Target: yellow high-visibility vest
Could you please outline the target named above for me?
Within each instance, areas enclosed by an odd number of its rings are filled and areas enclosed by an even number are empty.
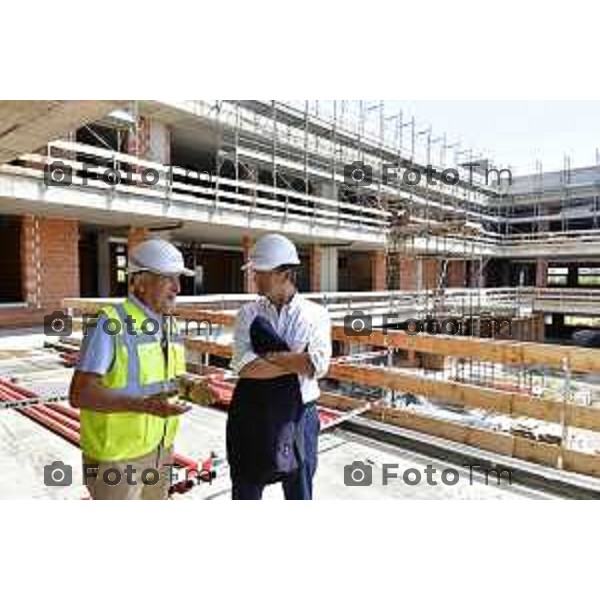
[[[119,333],[115,335],[115,357],[111,368],[102,378],[102,384],[108,388],[120,390],[133,396],[140,396],[157,393],[168,388],[176,377],[185,372],[185,357],[183,343],[173,318],[165,318],[163,327],[170,327],[169,360],[165,361],[158,334],[150,335],[153,328],[148,324],[142,330],[142,325],[149,317],[133,302],[126,300],[124,304],[104,307],[99,313],[115,321],[106,322],[111,332],[118,328]],[[104,413],[82,408],[80,414],[80,443],[83,454],[100,462],[134,459],[152,452],[162,443],[165,448],[172,445],[179,426],[179,417],[164,418],[145,413],[125,412]],[[128,327],[125,321],[129,315],[132,319]]]

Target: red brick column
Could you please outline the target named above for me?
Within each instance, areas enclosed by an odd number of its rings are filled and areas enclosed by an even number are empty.
[[[536,265],[536,287],[547,287],[547,279],[548,261],[544,259],[538,259]]]
[[[417,261],[413,258],[404,258],[399,260],[399,274],[400,284],[399,289],[406,290],[417,290]]]
[[[41,274],[41,293],[42,305],[49,310],[59,309],[64,297],[78,297],[80,293],[79,276],[79,222],[75,220],[44,218],[40,220]]]
[[[321,289],[321,247],[315,244],[310,247],[309,263],[310,267],[310,292],[319,292]]]
[[[372,291],[386,291],[386,256],[384,251],[379,250],[371,253],[371,271]]]
[[[440,272],[440,261],[437,259],[423,259],[423,283],[422,288],[430,290],[438,289]]]
[[[455,287],[462,288],[466,287],[466,261],[448,261],[447,280],[447,287]]]
[[[32,215],[23,216],[20,242],[23,297],[29,308],[41,308],[41,258],[40,235],[40,219]]]
[[[129,258],[134,247],[148,238],[148,232],[147,228],[141,227],[130,227],[128,234],[128,256]]]
[[[253,274],[251,270],[245,270],[244,273],[244,293],[256,293],[256,288]],[[254,243],[252,239],[248,236],[244,236],[242,239],[243,252],[244,258],[244,264],[248,261],[250,257],[250,252],[252,248]]]
[[[128,244],[127,249],[128,257],[128,265],[131,259],[131,254],[133,249],[142,242],[149,238],[149,233],[147,228],[141,227],[130,227],[128,233]],[[131,294],[133,289],[131,276],[128,276],[128,293]]]
[[[544,343],[545,339],[545,320],[543,314],[535,314],[536,322],[536,337],[534,341],[541,343]]]
[[[17,307],[0,311],[0,326],[10,326],[39,324],[43,322],[44,315],[62,308],[62,302],[65,297],[78,297],[80,293],[79,280],[79,222],[75,220],[55,218],[44,218],[31,215],[22,217],[20,246],[21,270],[23,297],[26,307]]]

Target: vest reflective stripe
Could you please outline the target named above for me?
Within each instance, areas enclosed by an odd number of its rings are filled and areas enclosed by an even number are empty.
[[[120,324],[120,331],[115,336],[115,358],[110,369],[102,378],[102,382],[106,387],[119,390],[134,397],[157,393],[173,386],[175,377],[185,372],[185,355],[180,336],[170,335],[168,369],[167,373],[159,334],[151,335],[141,331],[141,323],[148,318],[138,306],[128,300],[124,304],[102,308],[101,313]],[[84,454],[99,461],[116,461],[137,458],[155,450],[161,442],[166,447],[172,446],[179,424],[179,417],[161,418],[150,414],[129,412],[104,413],[81,409],[81,447]],[[175,320],[165,321],[164,326],[172,325],[177,332]],[[129,326],[132,331],[128,333],[126,319],[129,315],[133,327]]]

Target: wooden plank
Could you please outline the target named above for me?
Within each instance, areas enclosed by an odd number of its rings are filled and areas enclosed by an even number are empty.
[[[319,399],[319,403],[328,408],[336,410],[345,411],[355,410],[363,406],[366,402],[361,400],[340,394],[328,392],[322,392]]]
[[[233,351],[231,346],[227,344],[222,344],[215,342],[211,342],[194,338],[185,338],[184,342],[186,350],[193,353],[208,354],[227,358],[231,358],[233,354]]]
[[[207,321],[214,325],[234,326],[236,317],[235,314],[230,314],[219,311],[193,308],[182,306],[181,308],[177,306],[175,313],[179,322],[184,320],[200,322]]]
[[[508,415],[512,417],[528,417],[550,422],[561,423],[561,403],[551,400],[537,398],[530,395],[482,387],[464,383],[425,378],[381,367],[357,365],[333,361],[327,376],[331,378],[379,388],[384,388],[440,400],[446,404],[482,409]],[[569,404],[566,411],[566,421],[569,426],[600,432],[600,409]],[[187,350],[203,354],[211,354],[231,359],[232,353],[231,346],[188,337],[185,341]]]
[[[562,368],[564,359],[568,360],[571,371],[587,373],[598,372],[600,368],[600,350],[558,345],[467,337],[469,336],[449,336],[422,334],[411,336],[402,331],[388,331],[385,336],[382,331],[373,331],[370,337],[346,336],[343,326],[333,326],[332,331],[332,339],[348,343],[361,344],[445,355],[460,358],[475,358],[482,361],[516,365],[541,365],[553,367],[558,369]]]
[[[371,409],[364,414],[365,417],[437,437],[480,448],[492,452],[552,467],[556,466],[560,450],[558,446],[499,432],[495,432],[451,422],[405,410],[390,407],[374,402]],[[600,456],[568,450],[563,451],[564,470],[600,478]],[[590,428],[598,426],[598,409],[568,405],[567,416],[573,426]],[[357,409],[364,405],[364,401],[338,394],[323,393],[318,403],[330,408],[347,411]],[[224,345],[198,340],[187,339],[185,344],[198,352],[208,352],[221,356],[230,356],[231,349]],[[486,399],[490,402],[496,394],[513,396],[511,407],[516,406],[515,397],[521,396],[493,390],[484,390],[493,394]],[[554,411],[561,408],[559,403],[550,403],[554,405],[549,413],[536,413],[536,418],[542,416],[555,416]],[[535,403],[540,402],[536,399],[530,399]],[[343,375],[349,375],[347,369]],[[438,384],[444,382],[432,382]]]
[[[600,455],[596,454],[589,454],[571,450],[563,450],[563,466],[565,470],[571,471],[594,477],[600,477]]]
[[[375,403],[373,403],[371,409],[364,413],[365,417],[429,435],[480,448],[492,452],[552,467],[556,466],[560,450],[558,446],[500,432],[490,431]],[[477,405],[471,394],[473,390],[481,395],[482,402],[489,406],[503,406],[512,411],[521,410],[536,418],[547,420],[558,420],[560,416],[560,403],[540,400],[520,394],[513,394],[496,390],[489,390],[450,382],[432,381],[433,393],[437,394],[441,383],[458,388],[470,388],[467,392],[454,392],[453,398],[466,399],[470,406]],[[600,478],[600,456],[569,450],[563,450],[563,463],[565,470]],[[567,418],[571,426],[597,430],[599,409],[567,405]],[[320,396],[319,404],[337,410],[350,411],[364,406],[364,401],[343,395],[325,392]],[[187,339],[186,343],[193,351],[227,357],[231,356],[231,348],[226,345],[194,339]],[[419,378],[402,375],[387,373],[386,384],[412,386],[417,394],[422,382],[411,381]],[[334,365],[334,369],[340,366],[344,377],[355,376],[354,370],[362,367],[346,365]],[[495,402],[501,397],[502,403]],[[371,371],[380,369],[372,368],[367,370]]]
[[[405,410],[376,405],[363,416],[367,418],[463,444],[480,448],[487,451],[551,467],[556,467],[560,450],[558,446],[511,435],[507,433],[491,431],[451,422]],[[600,456],[571,451],[564,451],[564,462],[565,470],[582,474],[600,477]],[[336,394],[322,394],[320,401],[324,406],[344,410],[350,410],[361,405],[361,401]]]
[[[332,329],[332,339],[352,344],[366,344],[379,347],[400,349],[461,358],[475,358],[481,361],[512,365],[545,366],[561,369],[565,358],[572,372],[593,373],[600,371],[600,350],[548,344],[479,338],[464,336],[449,336],[422,334],[411,336],[402,331],[388,331],[386,335],[377,329],[368,338],[360,336],[346,336],[343,326],[334,325]],[[214,324],[229,326],[233,326],[235,322],[235,314],[183,306],[177,309],[177,314],[182,319],[207,320]],[[89,312],[96,312],[104,303],[77,298],[63,300],[63,307]],[[112,303],[116,299],[107,299]]]
[[[561,423],[561,403],[556,401],[536,398],[530,395],[476,386],[470,384],[425,378],[398,372],[382,367],[352,365],[333,362],[327,376],[336,379],[354,382],[359,384],[411,393],[434,399],[438,399],[447,404],[483,409],[508,415],[512,417],[519,417],[523,416],[556,423]],[[569,404],[566,413],[566,421],[569,426],[579,427],[600,432],[600,409]]]

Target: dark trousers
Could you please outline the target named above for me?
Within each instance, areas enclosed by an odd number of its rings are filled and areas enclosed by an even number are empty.
[[[312,402],[304,407],[302,418],[304,429],[304,461],[296,473],[292,476],[282,481],[285,500],[311,500],[313,478],[316,471],[318,458],[318,440],[320,425],[316,402]],[[261,500],[265,485],[233,480],[232,485],[232,500]]]

